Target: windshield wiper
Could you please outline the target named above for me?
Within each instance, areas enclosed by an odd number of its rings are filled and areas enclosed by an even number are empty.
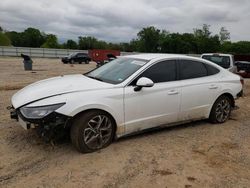
[[[92,76],[86,76],[88,77],[96,80],[101,81],[103,82],[104,81],[100,78]]]

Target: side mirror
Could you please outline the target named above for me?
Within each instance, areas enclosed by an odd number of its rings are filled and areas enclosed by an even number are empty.
[[[139,91],[144,87],[151,87],[155,84],[154,83],[151,79],[144,77],[142,77],[137,81],[136,86],[134,89],[134,91]]]

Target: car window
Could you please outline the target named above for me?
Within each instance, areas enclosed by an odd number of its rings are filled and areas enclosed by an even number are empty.
[[[87,55],[83,54],[77,54],[77,57],[85,57]]]
[[[210,55],[203,55],[202,58],[210,61],[226,69],[230,67],[230,57],[228,56]]]
[[[181,80],[185,79],[189,79],[202,77],[207,76],[207,70],[204,64],[201,62],[189,60],[180,60],[180,78]]]
[[[146,77],[150,79],[155,83],[159,83],[163,82],[174,81],[176,80],[176,62],[173,60],[167,60],[169,61],[165,61],[157,63],[150,67],[137,77],[130,85],[136,85],[137,80],[142,77]]]
[[[221,71],[213,66],[206,64],[205,65],[207,70],[208,76],[216,74],[220,72]]]
[[[148,62],[146,61],[141,59],[137,59],[131,58],[122,57],[117,59],[116,59],[86,74],[85,75],[91,78],[101,80],[108,83],[114,84],[118,84],[122,82],[142,67]]]

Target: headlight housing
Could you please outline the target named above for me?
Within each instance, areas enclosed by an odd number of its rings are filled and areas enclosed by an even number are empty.
[[[20,111],[23,116],[28,119],[40,119],[50,114],[65,104],[66,103],[59,103],[61,104],[56,104],[43,106],[35,107],[25,107],[25,106],[20,108]]]

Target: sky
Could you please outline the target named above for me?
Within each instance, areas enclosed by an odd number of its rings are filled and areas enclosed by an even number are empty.
[[[152,26],[172,32],[193,32],[193,28],[201,28],[203,24],[207,24],[211,25],[211,30],[213,34],[217,34],[222,26],[226,27],[231,34],[231,41],[250,40],[250,0],[0,0],[0,26],[7,30],[22,31],[29,27],[37,28],[47,33],[56,34],[60,40],[72,39],[77,40],[78,36],[93,36],[101,40],[112,42],[127,42],[136,37],[136,35],[143,27]]]

